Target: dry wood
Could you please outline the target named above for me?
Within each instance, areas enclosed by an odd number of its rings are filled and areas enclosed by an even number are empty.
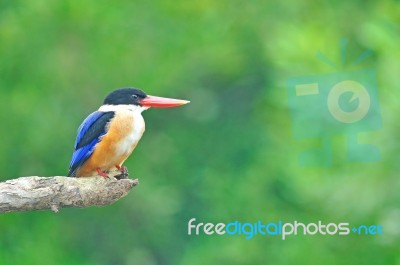
[[[23,211],[41,210],[50,209],[55,212],[64,207],[79,207],[102,206],[111,204],[128,194],[131,189],[138,184],[138,179],[117,179],[113,177],[107,179],[99,176],[79,178],[64,177],[64,176],[47,177],[29,176],[0,182],[0,213]]]

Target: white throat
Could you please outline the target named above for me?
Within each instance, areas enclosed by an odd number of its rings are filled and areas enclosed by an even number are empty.
[[[125,104],[121,104],[117,105],[102,105],[98,110],[103,112],[107,112],[114,111],[114,112],[119,111],[130,111],[138,113],[144,112],[143,111],[148,109],[150,107],[145,107],[137,105],[130,104],[123,105]]]

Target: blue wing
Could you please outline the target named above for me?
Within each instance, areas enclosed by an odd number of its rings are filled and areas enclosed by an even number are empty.
[[[101,138],[107,131],[107,124],[114,116],[114,112],[104,112],[96,111],[88,116],[83,122],[78,129],[78,132],[74,148],[75,150],[72,157],[70,164],[68,176],[75,176],[77,171],[92,154],[97,143],[100,142]]]

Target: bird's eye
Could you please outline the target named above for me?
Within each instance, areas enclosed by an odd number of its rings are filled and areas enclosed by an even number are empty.
[[[131,99],[136,100],[139,98],[138,95],[134,94],[132,96],[131,94]]]

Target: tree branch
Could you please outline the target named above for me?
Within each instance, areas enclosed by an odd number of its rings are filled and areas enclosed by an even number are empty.
[[[139,183],[137,179],[122,179],[118,180],[112,176],[108,179],[99,176],[91,177],[75,178],[59,176],[51,177],[42,177],[33,176],[29,177],[23,177],[2,182],[0,182],[0,213],[51,209],[53,212],[57,212],[64,207],[79,207],[102,206],[111,204],[128,194],[131,189]]]

